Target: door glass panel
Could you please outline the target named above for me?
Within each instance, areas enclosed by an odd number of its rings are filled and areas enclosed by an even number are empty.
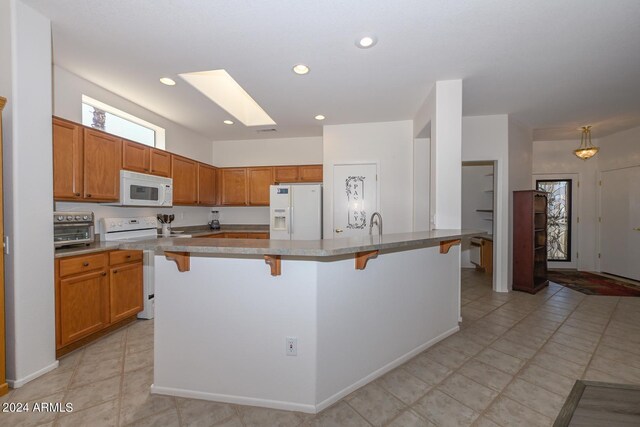
[[[547,212],[548,216],[547,225],[547,247],[548,261],[563,262],[571,262],[571,194],[572,180],[537,180],[536,183],[537,190],[548,192],[548,199]]]

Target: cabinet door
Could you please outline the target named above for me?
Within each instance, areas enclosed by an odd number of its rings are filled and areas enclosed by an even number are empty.
[[[262,167],[260,168],[247,168],[247,174],[249,185],[249,191],[248,204],[252,206],[268,206],[270,203],[270,187],[273,183],[273,167]]]
[[[143,310],[143,267],[141,262],[128,264],[110,269],[109,297],[110,315],[110,322],[113,323],[134,315]]]
[[[59,293],[60,327],[60,342],[62,346],[69,344],[106,327],[109,323],[108,300],[108,278],[105,270],[60,279]]]
[[[202,163],[198,163],[198,205],[213,206],[216,204],[216,188],[215,184],[216,168]]]
[[[173,204],[189,205],[193,205],[197,204],[197,162],[188,158],[172,155],[172,167],[173,189]]]
[[[295,182],[299,180],[299,170],[297,166],[275,166],[274,169],[274,181],[278,183],[282,183]]]
[[[307,182],[323,182],[323,165],[306,165],[304,166],[299,166],[300,181]]]
[[[83,156],[82,131],[82,126],[60,119],[53,117],[53,175],[54,186],[53,191],[55,200],[68,200],[81,199],[83,196],[83,167],[82,160]]]
[[[171,153],[161,150],[152,148],[150,151],[150,173],[154,175],[166,177],[171,177]]]
[[[121,156],[122,140],[114,136],[100,132],[85,128],[84,133],[84,198],[99,201],[115,201],[119,199],[119,173],[121,166]]]
[[[122,168],[124,169],[142,173],[149,173],[150,167],[150,147],[137,143],[129,141],[123,141],[122,155]]]
[[[247,189],[246,168],[227,168],[225,169],[220,169],[220,190],[221,192],[220,201],[222,205],[243,206],[247,204]]]

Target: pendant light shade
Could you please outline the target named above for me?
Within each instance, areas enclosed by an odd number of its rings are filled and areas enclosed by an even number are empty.
[[[591,125],[581,127],[582,131],[580,147],[574,151],[575,155],[581,159],[586,160],[594,156],[599,150],[599,148],[592,145],[591,138]]]

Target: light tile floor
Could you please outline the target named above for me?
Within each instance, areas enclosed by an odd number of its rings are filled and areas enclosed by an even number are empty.
[[[462,317],[461,330],[383,377],[358,390],[316,416],[290,412],[154,395],[149,393],[152,376],[153,321],[140,321],[62,359],[59,368],[1,398],[1,402],[73,402],[74,412],[66,414],[46,413],[14,414],[0,413],[0,426],[52,425],[59,426],[111,426],[126,425],[149,426],[394,426],[551,426],[576,379],[640,384],[640,298],[587,296],[554,284],[534,296],[516,292],[506,294],[492,293],[489,277],[471,270],[462,270]]]

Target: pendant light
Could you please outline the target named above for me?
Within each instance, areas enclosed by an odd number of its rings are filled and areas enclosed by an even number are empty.
[[[599,150],[599,148],[592,145],[591,138],[591,130],[592,126],[589,125],[581,127],[582,133],[580,147],[574,151],[575,155],[581,159],[586,160],[594,156]]]

